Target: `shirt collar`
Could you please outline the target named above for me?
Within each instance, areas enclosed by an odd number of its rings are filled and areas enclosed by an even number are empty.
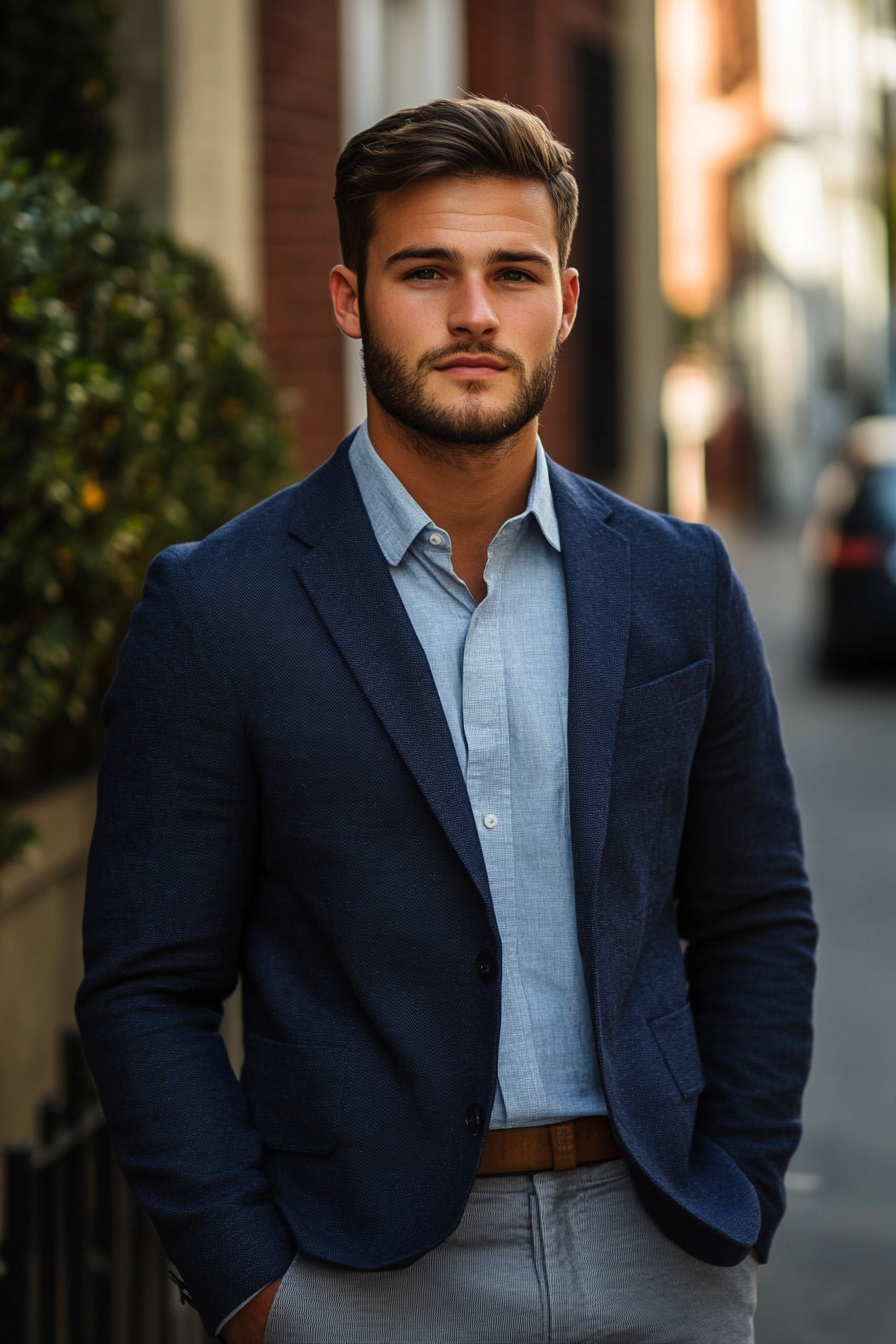
[[[379,546],[388,563],[393,566],[400,564],[408,548],[422,531],[439,525],[425,513],[374,449],[365,420],[356,432],[349,451],[350,462]],[[536,450],[536,469],[526,509],[520,517],[534,516],[547,542],[557,551],[561,550],[559,528],[553,501],[546,456],[539,439]]]

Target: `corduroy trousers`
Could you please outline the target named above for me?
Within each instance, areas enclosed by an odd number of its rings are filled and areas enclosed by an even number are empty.
[[[460,1226],[446,1242],[407,1269],[374,1273],[346,1270],[297,1256],[282,1282],[269,1318],[264,1344],[752,1344],[757,1268],[751,1257],[734,1268],[715,1268],[691,1257],[661,1234],[641,1207],[621,1160],[564,1171],[477,1179]]]

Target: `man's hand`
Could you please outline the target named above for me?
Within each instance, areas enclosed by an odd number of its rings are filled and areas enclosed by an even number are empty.
[[[267,1321],[276,1294],[282,1280],[278,1279],[268,1285],[242,1307],[231,1319],[224,1328],[224,1337],[228,1344],[263,1344]]]

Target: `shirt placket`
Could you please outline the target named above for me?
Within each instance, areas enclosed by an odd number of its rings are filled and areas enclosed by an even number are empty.
[[[532,1025],[527,1000],[521,989],[519,936],[511,788],[511,743],[501,626],[501,585],[511,557],[518,530],[508,529],[493,540],[485,573],[489,593],[473,614],[463,650],[463,720],[467,746],[467,788],[479,833],[501,940],[504,971],[498,1073],[507,1117],[543,1109],[545,1099],[540,1077],[523,1063],[531,1058]]]

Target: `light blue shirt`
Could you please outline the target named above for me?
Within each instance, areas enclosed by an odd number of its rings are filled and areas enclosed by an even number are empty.
[[[569,812],[567,747],[568,625],[560,538],[544,451],[538,443],[536,472],[525,513],[506,521],[490,544],[484,576],[488,592],[479,606],[452,568],[450,535],[429,518],[376,453],[364,423],[352,441],[350,459],[368,515],[398,591],[429,662],[465,780],[479,834],[503,951],[502,1005],[497,1094],[490,1124],[495,1128],[531,1126],[604,1113],[583,966],[577,938]]]

